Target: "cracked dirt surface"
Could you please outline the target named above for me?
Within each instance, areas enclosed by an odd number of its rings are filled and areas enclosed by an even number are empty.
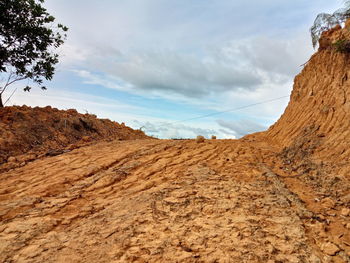
[[[140,140],[124,142],[117,141],[101,143],[85,147],[54,157],[49,157],[29,163],[25,166],[3,173],[0,188],[0,262],[321,262],[337,258],[341,263],[348,259],[344,251],[335,257],[324,254],[315,241],[310,229],[319,223],[298,196],[289,190],[281,176],[275,174],[268,166],[274,157],[273,148],[268,142],[255,142],[253,148],[250,142],[242,140],[208,140],[203,143],[197,143],[193,140],[183,141]]]

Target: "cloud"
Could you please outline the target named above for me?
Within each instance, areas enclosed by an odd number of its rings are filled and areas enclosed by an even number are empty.
[[[219,47],[216,53],[210,50],[205,54],[200,56],[193,54],[185,54],[173,51],[154,51],[126,53],[113,53],[103,52],[108,57],[116,58],[110,61],[98,56],[92,57],[85,65],[84,69],[78,69],[74,71],[89,84],[99,84],[105,87],[124,91],[145,96],[157,95],[166,96],[170,94],[179,95],[189,98],[203,98],[229,92],[251,92],[272,81],[281,84],[291,80],[298,69],[296,65],[307,58],[297,59],[290,55],[290,60],[286,55],[284,60],[270,51],[279,48],[288,54],[288,46],[282,43],[278,45],[272,45],[273,40],[262,42],[259,50],[254,53],[255,48],[248,43],[244,46]],[[231,54],[226,50],[233,49]]]
[[[265,130],[268,128],[260,124],[250,120],[227,121],[223,120],[217,120],[217,123],[221,126],[230,131],[237,137],[241,137],[247,134]],[[225,130],[221,130],[221,132],[228,132]]]
[[[218,129],[218,131],[226,135],[230,136],[234,136],[235,139],[236,137],[236,136],[234,132],[231,132],[227,130],[223,129]]]
[[[290,78],[296,75],[300,70],[300,65],[304,63],[307,59],[312,50],[310,43],[309,37],[305,38],[305,34],[295,36],[293,39],[286,39],[268,38],[264,36],[260,36],[253,39],[248,43],[242,44],[237,47],[246,58],[251,66],[256,69],[267,73],[270,77],[270,79],[279,82],[278,77],[279,79],[286,78]]]
[[[190,98],[206,98],[233,91],[244,92],[256,91],[261,86],[267,87],[271,82],[282,84],[291,80],[311,53],[311,45],[304,19],[300,21],[300,17],[312,17],[316,9],[315,5],[301,0],[297,0],[290,3],[273,0],[263,2],[229,1],[224,0],[219,3],[210,1],[163,1],[159,0],[121,1],[105,1],[100,6],[91,1],[72,1],[63,0],[58,2],[47,2],[48,7],[57,13],[58,20],[65,22],[71,28],[66,45],[62,50],[64,66],[88,72],[113,81],[118,85],[118,89],[144,96],[151,95],[169,96],[178,95]],[[317,5],[318,8],[334,5],[325,0],[320,0]],[[74,10],[79,7],[78,15]],[[108,84],[108,88],[115,86]]]
[[[99,46],[113,45],[123,50],[131,47],[142,46],[147,48],[156,46],[181,47],[198,46],[203,44],[224,42],[228,40],[245,38],[259,32],[263,35],[275,34],[283,30],[293,35],[295,29],[305,24],[309,27],[316,14],[323,11],[334,10],[339,6],[341,0],[335,1],[324,0],[312,1],[299,0],[291,1],[269,0],[238,1],[224,0],[219,1],[205,0],[171,0],[167,1],[161,0],[105,0],[98,4],[92,0],[61,0],[59,1],[47,1],[45,5],[58,21],[65,24],[70,28],[68,40],[89,46],[99,42]]]
[[[236,41],[231,41],[204,48],[200,50],[192,50],[188,51],[164,49],[142,50],[123,51],[107,47],[101,46],[98,51],[92,51],[87,60],[76,68],[75,72],[88,83],[101,85],[107,88],[117,89],[134,94],[150,97],[155,95],[165,98],[180,96],[184,98],[206,99],[228,93],[252,93],[263,87],[269,89],[275,84],[279,85],[290,84],[296,74],[300,69],[300,65],[307,61],[308,57],[312,50],[308,37],[303,34],[298,34],[294,40],[262,37],[253,37]]]
[[[99,57],[92,57],[85,72],[93,73],[93,70],[97,69],[109,78],[114,78],[115,81],[120,80],[134,91],[138,91],[174,93],[189,97],[200,97],[230,90],[255,90],[262,81],[253,67],[243,67],[237,62],[229,62],[212,57],[200,57],[193,54],[185,54],[178,52],[171,51],[135,52],[131,53],[126,53],[120,54],[104,52],[107,57],[114,57],[114,61],[107,61],[103,58]],[[81,77],[91,78],[91,76],[80,74]]]
[[[193,138],[197,136],[197,135],[201,135],[208,138],[212,135],[216,133],[216,131],[212,129],[207,129],[195,127],[177,123],[161,122],[153,122],[155,123],[147,122],[143,122],[134,120],[134,124],[140,127],[147,134],[161,138]]]
[[[190,138],[194,138],[199,135],[209,138],[213,135],[217,136],[218,138],[227,139],[233,139],[235,138],[234,134],[226,131],[223,132],[216,128],[208,128],[196,127],[189,125],[185,125],[181,123],[158,122],[146,122],[135,120],[133,122],[134,127],[137,127],[141,129],[146,132],[146,134],[160,138],[170,138],[179,139]]]

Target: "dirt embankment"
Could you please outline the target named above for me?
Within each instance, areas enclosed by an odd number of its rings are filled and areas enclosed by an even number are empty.
[[[199,142],[192,140],[145,140],[123,141],[113,140],[82,147],[57,156],[47,156],[1,174],[0,195],[0,262],[240,262],[345,263],[350,262],[350,100],[350,55],[334,51],[332,43],[343,38],[350,39],[348,22],[345,29],[337,28],[325,33],[321,39],[320,50],[312,57],[303,70],[296,78],[289,105],[280,120],[267,131],[247,136],[239,140],[206,140]],[[81,140],[73,135],[76,131],[71,120],[71,140]],[[79,118],[86,115],[74,114],[76,122],[84,128]],[[94,132],[80,128],[84,130],[84,136],[93,136]]]
[[[320,243],[319,239],[329,240],[346,250],[350,248],[350,236],[349,232],[350,224],[349,216],[350,210],[350,89],[350,57],[349,53],[340,52],[336,50],[336,46],[343,41],[350,41],[350,19],[343,28],[338,26],[324,33],[321,38],[319,50],[310,59],[300,74],[296,76],[290,102],[283,115],[264,135],[279,146],[280,150],[276,157],[277,162],[272,169],[283,177],[289,189],[298,195],[305,203],[309,210],[321,215],[317,220],[322,222],[322,229],[313,229],[315,236],[316,244]],[[345,262],[350,262],[350,257],[346,257]]]
[[[49,107],[41,108],[37,107],[33,108],[25,106],[20,107],[7,107],[0,109],[0,164],[10,161],[16,160],[22,162],[29,158],[35,159],[40,154],[54,155],[65,150],[70,150],[75,148],[82,144],[94,141],[119,139],[120,140],[145,139],[149,137],[139,130],[134,130],[122,124],[105,119],[97,119],[95,115],[89,114],[81,114],[74,110],[70,110],[64,111]],[[27,156],[18,156],[25,154]]]
[[[329,31],[324,32],[320,40],[320,47],[317,53],[312,56],[300,74],[296,76],[290,102],[281,118],[273,125],[269,129],[266,134],[270,139],[278,143],[287,150],[298,149],[299,160],[306,156],[311,157],[316,160],[331,163],[336,163],[339,167],[345,163],[347,167],[341,173],[350,173],[350,167],[347,162],[350,156],[350,124],[349,120],[350,114],[350,54],[337,51],[334,43],[340,40],[350,41],[350,19],[344,28],[338,26]]]

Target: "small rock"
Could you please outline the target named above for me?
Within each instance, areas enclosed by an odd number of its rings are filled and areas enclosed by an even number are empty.
[[[89,136],[83,136],[82,139],[83,142],[90,142],[91,141],[91,137]]]
[[[346,217],[350,215],[350,209],[348,208],[343,208],[341,211],[341,215]]]
[[[11,157],[8,158],[8,162],[12,162],[10,163],[15,162],[17,161],[16,157],[11,156]]]
[[[327,237],[326,229],[324,225],[324,224],[321,223],[317,223],[314,227],[314,231],[316,232],[318,236],[323,237]]]
[[[197,135],[196,142],[198,143],[202,143],[206,140],[205,139],[204,137],[199,135],[198,137]]]
[[[337,215],[332,211],[328,211],[325,213],[329,216],[335,217]]]
[[[318,218],[323,221],[325,220],[325,217],[324,216],[320,214],[319,216],[318,214]]]
[[[210,215],[214,213],[214,209],[213,206],[209,205],[205,206],[202,210],[203,213],[207,215]]]
[[[328,255],[333,256],[338,252],[340,251],[339,247],[333,243],[329,242],[326,243],[325,243],[321,246],[321,250],[327,254]]]
[[[90,246],[95,245],[98,243],[96,240],[92,239],[87,241],[86,240],[86,245]]]
[[[63,225],[69,225],[71,222],[71,220],[66,218],[62,220],[61,223]]]
[[[272,254],[275,250],[275,247],[273,245],[269,244],[267,246],[267,251],[270,253],[268,254]]]
[[[78,145],[74,144],[70,144],[67,148],[67,150],[73,150],[79,147]]]
[[[336,203],[335,202],[334,200],[328,197],[323,199],[322,199],[321,203],[324,208],[330,209],[334,208]]]
[[[313,254],[312,256],[311,254],[310,261],[312,263],[321,263],[321,261],[317,256]]]
[[[348,229],[350,229],[350,223],[347,223],[345,227]]]
[[[65,150],[59,149],[52,149],[50,150],[49,150],[46,152],[46,156],[54,156],[59,155],[65,152],[63,151]]]
[[[213,140],[217,139],[218,138],[214,135],[212,135],[211,138]]]
[[[37,156],[36,154],[30,154],[27,156],[27,160],[30,161],[34,160],[38,157]]]

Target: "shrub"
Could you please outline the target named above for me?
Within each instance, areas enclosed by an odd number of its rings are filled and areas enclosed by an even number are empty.
[[[313,47],[315,48],[317,45],[321,35],[323,32],[328,30],[336,26],[336,25],[340,25],[345,22],[349,17],[350,19],[350,1],[345,1],[345,7],[337,10],[334,13],[330,14],[326,13],[322,13],[318,14],[315,20],[313,25],[310,29]]]
[[[338,40],[334,43],[332,45],[337,52],[346,53],[350,53],[350,41],[346,39],[341,39],[339,40]]]

